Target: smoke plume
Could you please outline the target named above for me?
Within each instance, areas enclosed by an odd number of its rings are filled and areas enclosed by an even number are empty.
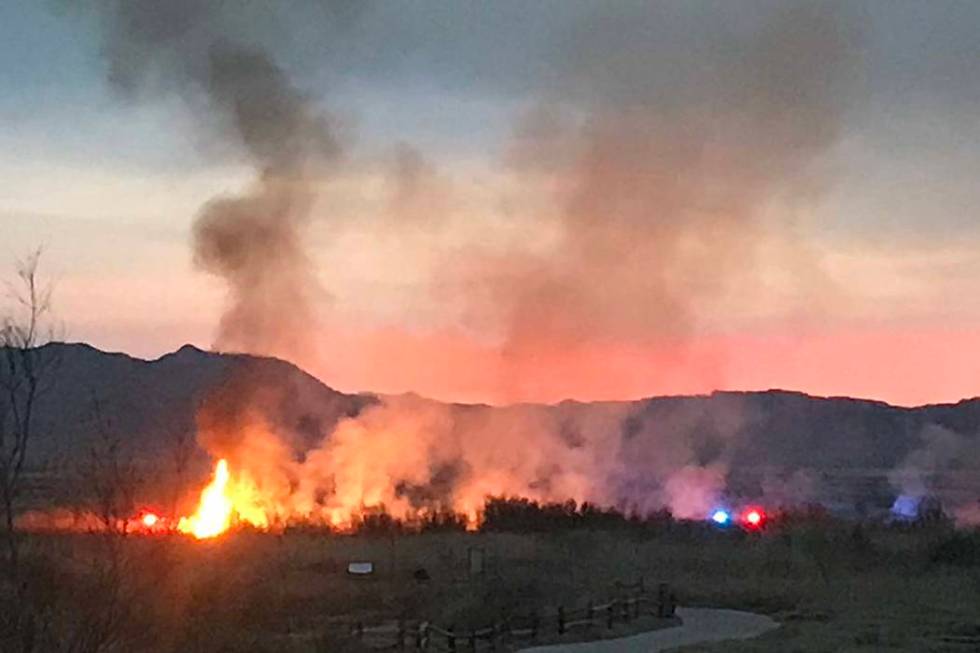
[[[452,215],[456,190],[439,175],[439,162],[399,139],[388,205],[358,218],[383,240],[399,237],[406,266],[435,256],[434,272],[409,291],[434,296],[447,320],[497,351],[493,357],[470,356],[474,376],[495,380],[494,401],[563,396],[562,376],[584,379],[603,374],[608,358],[627,359],[635,351],[655,352],[663,370],[621,369],[622,375],[654,379],[679,362],[691,337],[713,328],[768,284],[757,251],[767,238],[780,237],[781,265],[811,293],[801,310],[818,310],[820,289],[829,286],[805,241],[796,235],[796,216],[829,180],[820,162],[840,137],[855,78],[859,32],[844,4],[803,2],[789,7],[722,8],[708,15],[649,3],[623,4],[615,13],[576,3],[548,18],[548,39],[516,29],[516,44],[542,65],[495,70],[499,47],[409,28],[437,8],[426,4],[400,22],[392,7],[368,4],[355,11],[348,2],[306,2],[289,11],[242,3],[104,1],[103,7],[110,81],[128,94],[178,92],[193,106],[200,129],[242,153],[256,172],[251,188],[237,195],[216,198],[201,209],[194,227],[194,261],[228,283],[228,302],[214,343],[220,348],[284,356],[333,380],[333,373],[378,382],[380,365],[365,350],[357,374],[317,354],[327,337],[321,317],[328,293],[319,283],[308,231],[310,215],[334,171],[353,170],[334,121],[295,86],[274,54],[320,53],[319,65],[332,74],[388,79],[376,67],[385,64],[409,78],[445,75],[443,66],[418,66],[417,61],[459,61],[459,76],[480,73],[489,93],[510,93],[518,109],[511,136],[492,173],[506,182],[485,212],[501,214],[489,223]],[[407,359],[406,350],[449,347],[444,338],[413,339],[414,334],[393,329],[379,348]],[[545,10],[505,3],[500,16],[520,24]],[[502,249],[500,235],[517,221],[525,238]],[[318,9],[301,27],[288,14]],[[698,371],[713,376],[703,387],[723,382],[721,370]],[[469,25],[471,13],[458,9],[458,24]],[[411,360],[431,359],[437,352],[422,352]]]
[[[980,452],[975,437],[969,437],[935,424],[928,424],[922,430],[919,437],[921,444],[908,455],[889,475],[889,481],[898,493],[891,511],[900,518],[913,519],[921,516],[925,509],[931,506],[941,509],[958,521],[965,524],[974,524],[980,522],[977,499],[976,470],[980,468]]]
[[[597,8],[561,27],[542,47],[543,64],[521,81],[520,111],[497,172],[512,182],[499,202],[527,233],[527,246],[501,251],[484,230],[445,254],[430,290],[465,317],[465,327],[498,344],[500,356],[481,373],[499,378],[497,399],[538,394],[546,374],[595,378],[608,385],[607,352],[652,346],[678,351],[723,302],[738,304],[765,284],[756,259],[760,242],[774,232],[787,239],[786,254],[799,277],[820,278],[819,267],[794,232],[796,214],[827,181],[819,162],[838,140],[851,86],[856,37],[845,11],[835,4],[807,3],[767,12],[751,25],[690,13],[679,18],[663,7],[643,2],[610,14]],[[730,446],[745,420],[738,410],[710,425],[684,410],[655,418],[615,402],[587,410],[572,403],[553,408],[450,406],[408,396],[387,398],[301,445],[294,425],[278,423],[258,402],[222,404],[234,410],[202,410],[199,440],[212,455],[228,458],[234,473],[257,488],[267,515],[315,515],[336,523],[360,506],[382,504],[397,513],[435,504],[474,512],[486,495],[515,494],[545,500],[577,499],[641,510],[669,506],[681,517],[703,516],[723,493]],[[219,348],[278,355],[329,373],[330,361],[317,361],[325,289],[319,284],[306,230],[323,180],[346,162],[335,123],[295,86],[270,50],[275,13],[243,4],[146,0],[103,2],[111,81],[124,93],[177,92],[199,109],[200,128],[234,145],[255,171],[251,186],[240,194],[216,197],[201,208],[193,228],[194,261],[226,282],[229,300],[214,343]],[[424,236],[405,239],[405,245],[425,252],[457,225],[440,214],[452,203],[426,153],[402,145],[396,158],[392,199],[378,217],[383,232],[404,224]],[[350,20],[348,2],[326,3],[328,19]],[[713,435],[711,447],[697,438],[702,426]],[[636,374],[653,378],[665,370],[642,369]],[[670,420],[691,421],[691,429],[674,428]],[[670,25],[691,36],[678,40]]]
[[[741,33],[707,21],[701,43],[678,43],[657,26],[662,14],[649,6],[590,16],[558,48],[564,55],[553,85],[517,123],[506,164],[534,204],[526,209],[557,234],[543,251],[483,255],[478,251],[462,258],[460,275],[471,311],[500,331],[504,342],[501,396],[519,397],[542,393],[529,386],[541,366],[569,367],[580,375],[602,374],[602,357],[589,356],[590,348],[630,345],[641,348],[667,343],[679,349],[721,303],[759,291],[763,287],[757,249],[770,236],[792,234],[796,215],[826,180],[819,162],[841,135],[843,114],[849,102],[856,43],[844,16],[832,5],[806,4],[774,12],[761,26]],[[781,246],[797,278],[820,280],[819,265],[802,240],[791,235]]]
[[[138,0],[102,2],[110,82],[129,95],[173,88],[195,106],[202,131],[212,131],[235,145],[254,169],[256,175],[249,189],[239,194],[216,197],[201,208],[193,227],[194,262],[203,270],[221,278],[227,283],[228,305],[221,320],[215,342],[217,348],[277,355],[297,360],[315,354],[319,304],[325,298],[305,242],[315,184],[341,156],[340,140],[330,120],[292,82],[255,35],[247,33],[261,17],[245,11],[250,6],[185,0],[166,2]]]

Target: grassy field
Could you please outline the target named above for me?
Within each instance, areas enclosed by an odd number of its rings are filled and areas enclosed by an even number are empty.
[[[850,528],[826,526],[747,541],[734,552],[723,546],[703,546],[691,551],[672,546],[659,548],[660,555],[675,562],[674,572],[666,576],[683,589],[683,603],[751,610],[771,615],[784,625],[778,630],[751,641],[690,648],[685,651],[778,651],[788,653],[796,651],[980,651],[980,536],[952,536],[943,529],[906,531],[882,530],[856,536]]]
[[[879,528],[856,531],[853,526],[824,521],[751,534],[680,525],[655,530],[573,531],[534,535],[457,533],[371,537],[292,532],[281,535],[241,532],[203,543],[180,537],[33,536],[25,543],[20,582],[3,585],[4,651],[22,651],[26,631],[31,631],[37,651],[325,651],[349,649],[343,637],[350,622],[379,623],[400,616],[468,630],[511,616],[546,615],[560,604],[570,608],[615,596],[614,582],[670,582],[683,604],[739,608],[771,614],[785,625],[779,630],[754,641],[702,650],[747,651],[976,651],[980,634],[980,537],[958,538],[943,526],[909,530]],[[377,571],[372,579],[352,579],[345,572],[348,561],[374,561]],[[484,573],[470,575],[471,551],[484,557]]]

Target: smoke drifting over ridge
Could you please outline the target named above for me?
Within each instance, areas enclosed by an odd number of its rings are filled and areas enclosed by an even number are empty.
[[[976,500],[977,483],[977,471],[980,467],[980,448],[975,437],[969,437],[935,424],[927,424],[919,434],[920,446],[909,453],[889,474],[889,481],[899,494],[892,508],[893,513],[902,518],[914,518],[919,516],[920,510],[931,507],[940,507],[960,523],[973,525],[980,524],[980,501]]]
[[[842,113],[847,103],[853,50],[835,13],[826,6],[803,6],[778,12],[761,28],[742,35],[708,31],[713,51],[644,38],[657,16],[655,11],[624,12],[611,19],[598,12],[587,36],[569,48],[570,68],[558,90],[545,96],[541,105],[519,124],[509,159],[519,174],[543,181],[558,213],[560,237],[554,251],[525,271],[518,268],[516,292],[491,306],[508,306],[512,339],[537,343],[598,338],[639,341],[685,332],[696,317],[698,301],[756,281],[755,245],[767,229],[781,230],[793,224],[792,210],[784,210],[775,223],[764,222],[766,204],[780,199],[792,206],[822,180],[816,161],[840,136]],[[673,71],[657,63],[669,57]]]
[[[680,352],[704,321],[712,323],[767,284],[757,259],[759,243],[776,236],[790,278],[805,279],[811,295],[800,310],[820,305],[812,289],[829,287],[805,242],[795,235],[795,215],[826,180],[819,161],[842,133],[842,115],[850,102],[860,30],[842,4],[803,3],[787,8],[758,5],[715,8],[712,12],[626,2],[613,14],[586,3],[534,8],[503,2],[497,10],[421,5],[406,17],[382,5],[314,1],[279,10],[243,3],[180,2],[103,2],[110,81],[127,92],[177,91],[193,104],[199,125],[243,151],[256,171],[252,187],[239,196],[218,197],[202,208],[194,227],[195,262],[228,283],[229,303],[215,340],[216,347],[284,356],[331,379],[331,361],[317,355],[328,291],[318,281],[309,221],[322,210],[331,174],[358,165],[342,158],[341,138],[333,121],[293,84],[279,61],[316,52],[327,77],[377,75],[380,65],[411,80],[427,75],[426,60],[461,60],[458,76],[482,75],[474,80],[442,79],[443,85],[486,85],[490,93],[516,94],[521,109],[497,169],[510,183],[497,202],[508,214],[489,221],[454,215],[453,189],[441,184],[437,161],[398,139],[391,200],[374,214],[356,217],[380,234],[404,235],[404,262],[436,257],[434,276],[417,282],[479,342],[495,343],[500,357],[469,361],[483,378],[497,377],[497,401],[536,395],[538,368],[568,369],[579,378],[597,374],[610,348],[650,347]],[[499,52],[482,41],[507,24],[514,24],[506,42],[537,62],[533,67],[493,70]],[[488,230],[516,222],[525,225],[526,243],[487,248]],[[442,25],[476,26],[473,43],[433,26],[437,15]],[[471,238],[442,248],[443,233],[459,232],[462,225]],[[384,348],[412,348],[411,339],[394,332]],[[526,27],[545,17],[549,28],[545,38]],[[453,68],[430,64],[436,76]],[[439,349],[439,337],[420,346]]]
[[[198,418],[200,443],[216,457],[226,458],[242,483],[256,488],[257,508],[273,521],[306,518],[341,524],[365,507],[382,506],[398,517],[436,509],[452,509],[475,518],[487,496],[520,496],[542,501],[575,501],[615,506],[643,514],[669,507],[677,517],[700,519],[724,496],[727,461],[741,434],[737,405],[708,418],[682,405],[662,414],[646,415],[642,406],[625,403],[495,407],[445,404],[412,396],[389,397],[363,408],[357,416],[341,419],[325,438],[304,444],[294,424],[276,422],[257,400],[270,389],[252,389],[236,393],[229,405],[217,395],[205,405]],[[709,448],[697,441],[698,436],[713,440]]]
[[[477,258],[476,285],[489,281],[493,298],[481,304],[505,324],[508,357],[516,384],[541,355],[558,352],[554,359],[597,342],[648,345],[666,341],[682,347],[697,325],[702,312],[716,301],[757,291],[761,286],[756,247],[771,234],[792,234],[795,212],[823,180],[818,161],[840,136],[842,114],[848,102],[854,46],[831,6],[808,5],[775,12],[761,28],[737,35],[715,25],[706,29],[710,46],[646,38],[659,12],[639,9],[609,17],[600,11],[568,49],[568,66],[556,90],[544,96],[539,106],[520,122],[509,154],[510,165],[552,203],[557,220],[558,243],[543,256],[488,261]],[[800,239],[789,235],[781,248],[806,277],[820,278],[819,267]],[[782,202],[778,218],[765,215],[772,204]]]
[[[269,52],[243,32],[246,21],[237,24],[232,3],[137,0],[136,2],[103,2],[110,81],[123,92],[140,93],[148,89],[174,89],[193,102],[204,100],[198,111],[202,129],[215,129],[244,152],[256,172],[251,187],[242,194],[216,197],[201,208],[193,227],[194,262],[202,269],[222,278],[228,285],[228,304],[214,343],[221,349],[261,352],[292,358],[315,355],[318,305],[325,299],[305,243],[315,182],[341,157],[341,142],[330,120],[293,84]]]
[[[531,247],[491,251],[479,236],[445,253],[435,293],[466,316],[467,326],[500,344],[501,356],[486,373],[499,375],[500,397],[518,396],[538,368],[553,367],[563,374],[604,375],[604,347],[660,345],[680,349],[715,302],[739,301],[765,284],[756,259],[760,242],[776,233],[797,276],[821,280],[819,266],[794,232],[795,216],[827,180],[819,164],[840,136],[854,78],[858,30],[842,6],[818,2],[749,12],[751,21],[723,11],[714,17],[641,3],[610,17],[595,9],[556,24],[559,32],[542,47],[543,67],[507,89],[522,88],[521,110],[498,169],[513,182],[514,196],[500,199],[531,234],[549,233],[551,241]],[[275,423],[255,404],[232,414],[202,412],[200,441],[212,454],[229,458],[233,470],[261,490],[267,512],[280,517],[315,514],[335,519],[362,505],[384,504],[396,512],[435,502],[472,512],[487,494],[518,494],[544,500],[587,500],[651,510],[666,504],[682,517],[701,517],[724,492],[730,447],[748,418],[737,405],[712,421],[707,443],[702,416],[677,410],[678,428],[665,428],[614,403],[587,411],[570,404],[553,411],[531,407],[449,407],[410,397],[384,399],[297,451],[295,425]],[[228,282],[229,301],[214,346],[281,356],[329,375],[331,360],[317,360],[325,290],[318,281],[308,226],[325,179],[345,164],[342,140],[332,120],[291,82],[249,4],[147,1],[104,3],[111,79],[122,91],[176,90],[192,103],[201,102],[201,128],[215,131],[243,151],[256,171],[252,187],[240,195],[216,198],[202,208],[195,223],[193,245],[196,264]],[[393,199],[377,217],[384,232],[422,225],[434,242],[454,222],[436,214],[449,204],[425,153],[402,146],[395,165]],[[365,50],[381,43],[392,8],[375,4],[353,18],[348,3],[321,3],[326,17],[349,25],[335,52],[347,66],[343,48],[360,39]],[[427,238],[411,238],[411,247],[426,249]]]

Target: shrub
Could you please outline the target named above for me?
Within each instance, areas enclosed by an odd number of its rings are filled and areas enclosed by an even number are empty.
[[[980,566],[980,531],[967,532],[963,531],[956,531],[937,543],[931,548],[930,559],[932,563],[962,566]]]

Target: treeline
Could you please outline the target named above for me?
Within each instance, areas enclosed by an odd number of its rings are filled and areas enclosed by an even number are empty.
[[[662,525],[673,520],[670,513],[666,510],[643,517],[635,513],[627,514],[615,508],[604,508],[588,502],[579,505],[573,499],[565,502],[543,503],[524,498],[491,497],[485,502],[480,530],[488,532],[546,532],[575,529],[607,530]]]
[[[521,497],[488,497],[475,524],[463,514],[444,509],[422,511],[410,518],[396,518],[382,508],[370,510],[354,517],[350,530],[357,534],[380,535],[401,533],[460,532],[464,531],[534,533],[579,529],[598,530],[612,530],[662,527],[674,522],[671,514],[666,510],[649,515],[628,514],[615,508],[598,506],[588,502],[579,504],[573,500],[562,502],[541,502]]]
[[[707,520],[676,520],[668,509],[646,514],[625,511],[612,507],[604,507],[588,502],[579,504],[573,500],[562,502],[542,502],[522,497],[488,497],[476,520],[468,519],[465,514],[446,509],[423,509],[409,518],[394,517],[382,507],[369,509],[353,517],[351,525],[341,532],[376,536],[398,534],[476,531],[477,532],[544,533],[574,530],[629,530],[652,534],[670,531],[677,535],[686,533],[695,536],[704,532],[723,530],[735,535],[745,530],[733,523],[719,526]],[[825,527],[841,522],[819,504],[809,503],[796,506],[775,508],[765,518],[766,530],[780,532],[818,525]],[[939,509],[924,510],[915,519],[884,521],[879,526],[893,530],[954,529],[954,521]],[[334,530],[322,524],[299,523],[291,526],[287,530]]]
[[[442,509],[422,511],[410,518],[396,518],[381,508],[368,510],[358,515],[353,516],[351,526],[349,530],[356,534],[375,535],[382,535],[402,533],[462,532],[468,530],[469,522],[464,514]]]

